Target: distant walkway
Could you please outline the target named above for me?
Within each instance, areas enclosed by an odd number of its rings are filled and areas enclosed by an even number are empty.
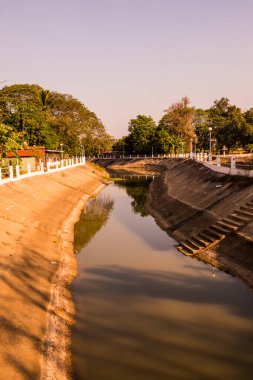
[[[253,165],[243,163],[239,163],[237,160],[248,157],[252,156],[248,154],[219,156],[221,155],[210,156],[206,153],[199,153],[195,154],[191,153],[183,153],[181,154],[171,154],[167,155],[163,154],[153,155],[127,155],[129,156],[124,155],[118,157],[113,155],[96,157],[92,158],[88,158],[88,160],[97,162],[102,160],[109,161],[122,161],[126,162],[138,160],[158,160],[178,159],[195,160],[201,163],[205,166],[214,171],[220,173],[232,175],[236,175],[249,177],[253,177]]]

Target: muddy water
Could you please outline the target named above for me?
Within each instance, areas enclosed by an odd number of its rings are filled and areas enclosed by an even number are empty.
[[[138,182],[125,183],[109,185],[97,199],[91,201],[76,227],[76,246],[79,251],[78,258],[79,272],[72,288],[76,309],[76,323],[73,333],[73,364],[76,380],[129,380],[220,379],[253,379],[253,293],[241,281],[196,260],[182,256],[174,246],[176,242],[157,226],[152,217],[147,215],[143,207],[146,193],[146,184]]]

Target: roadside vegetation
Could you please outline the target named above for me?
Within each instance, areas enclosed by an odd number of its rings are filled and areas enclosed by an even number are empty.
[[[215,100],[213,106],[207,110],[191,107],[189,99],[186,96],[179,101],[170,105],[161,118],[157,125],[151,116],[139,115],[134,119],[130,119],[128,130],[130,134],[118,140],[114,146],[114,150],[130,154],[145,154],[149,155],[157,153],[179,153],[192,151],[208,151],[209,147],[210,129],[211,127],[212,148],[214,153],[221,153],[224,149],[227,154],[236,150],[252,153],[253,149],[253,107],[244,112],[235,105],[231,105],[229,99],[223,97],[219,100]]]
[[[61,143],[65,153],[72,155],[79,155],[85,152],[88,155],[96,155],[102,152],[110,151],[112,143],[112,137],[107,133],[103,124],[99,118],[92,112],[85,107],[81,102],[70,95],[53,92],[43,89],[40,85],[18,84],[17,85],[7,86],[0,90],[0,155],[4,156],[6,152],[15,150],[21,147],[32,146],[44,146],[48,149],[61,149]]]

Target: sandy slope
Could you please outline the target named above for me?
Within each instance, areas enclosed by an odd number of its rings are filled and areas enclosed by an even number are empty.
[[[0,379],[64,379],[67,375],[65,371],[66,364],[70,361],[66,348],[69,343],[67,325],[72,322],[73,308],[69,294],[65,286],[76,273],[76,267],[72,252],[73,223],[77,220],[81,209],[89,196],[103,187],[103,181],[89,167],[77,167],[60,172],[31,178],[0,186],[0,313],[1,317],[0,332]]]

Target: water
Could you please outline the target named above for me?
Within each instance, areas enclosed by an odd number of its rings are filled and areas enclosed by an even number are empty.
[[[126,380],[223,379],[253,379],[253,292],[237,279],[197,260],[181,255],[174,246],[176,242],[157,226],[152,217],[147,215],[144,209],[146,189],[144,182],[109,185],[97,199],[91,201],[84,215],[76,226],[75,235],[76,246],[80,252],[78,259],[79,272],[72,288],[76,310],[76,324],[73,331],[73,363],[76,380]]]

